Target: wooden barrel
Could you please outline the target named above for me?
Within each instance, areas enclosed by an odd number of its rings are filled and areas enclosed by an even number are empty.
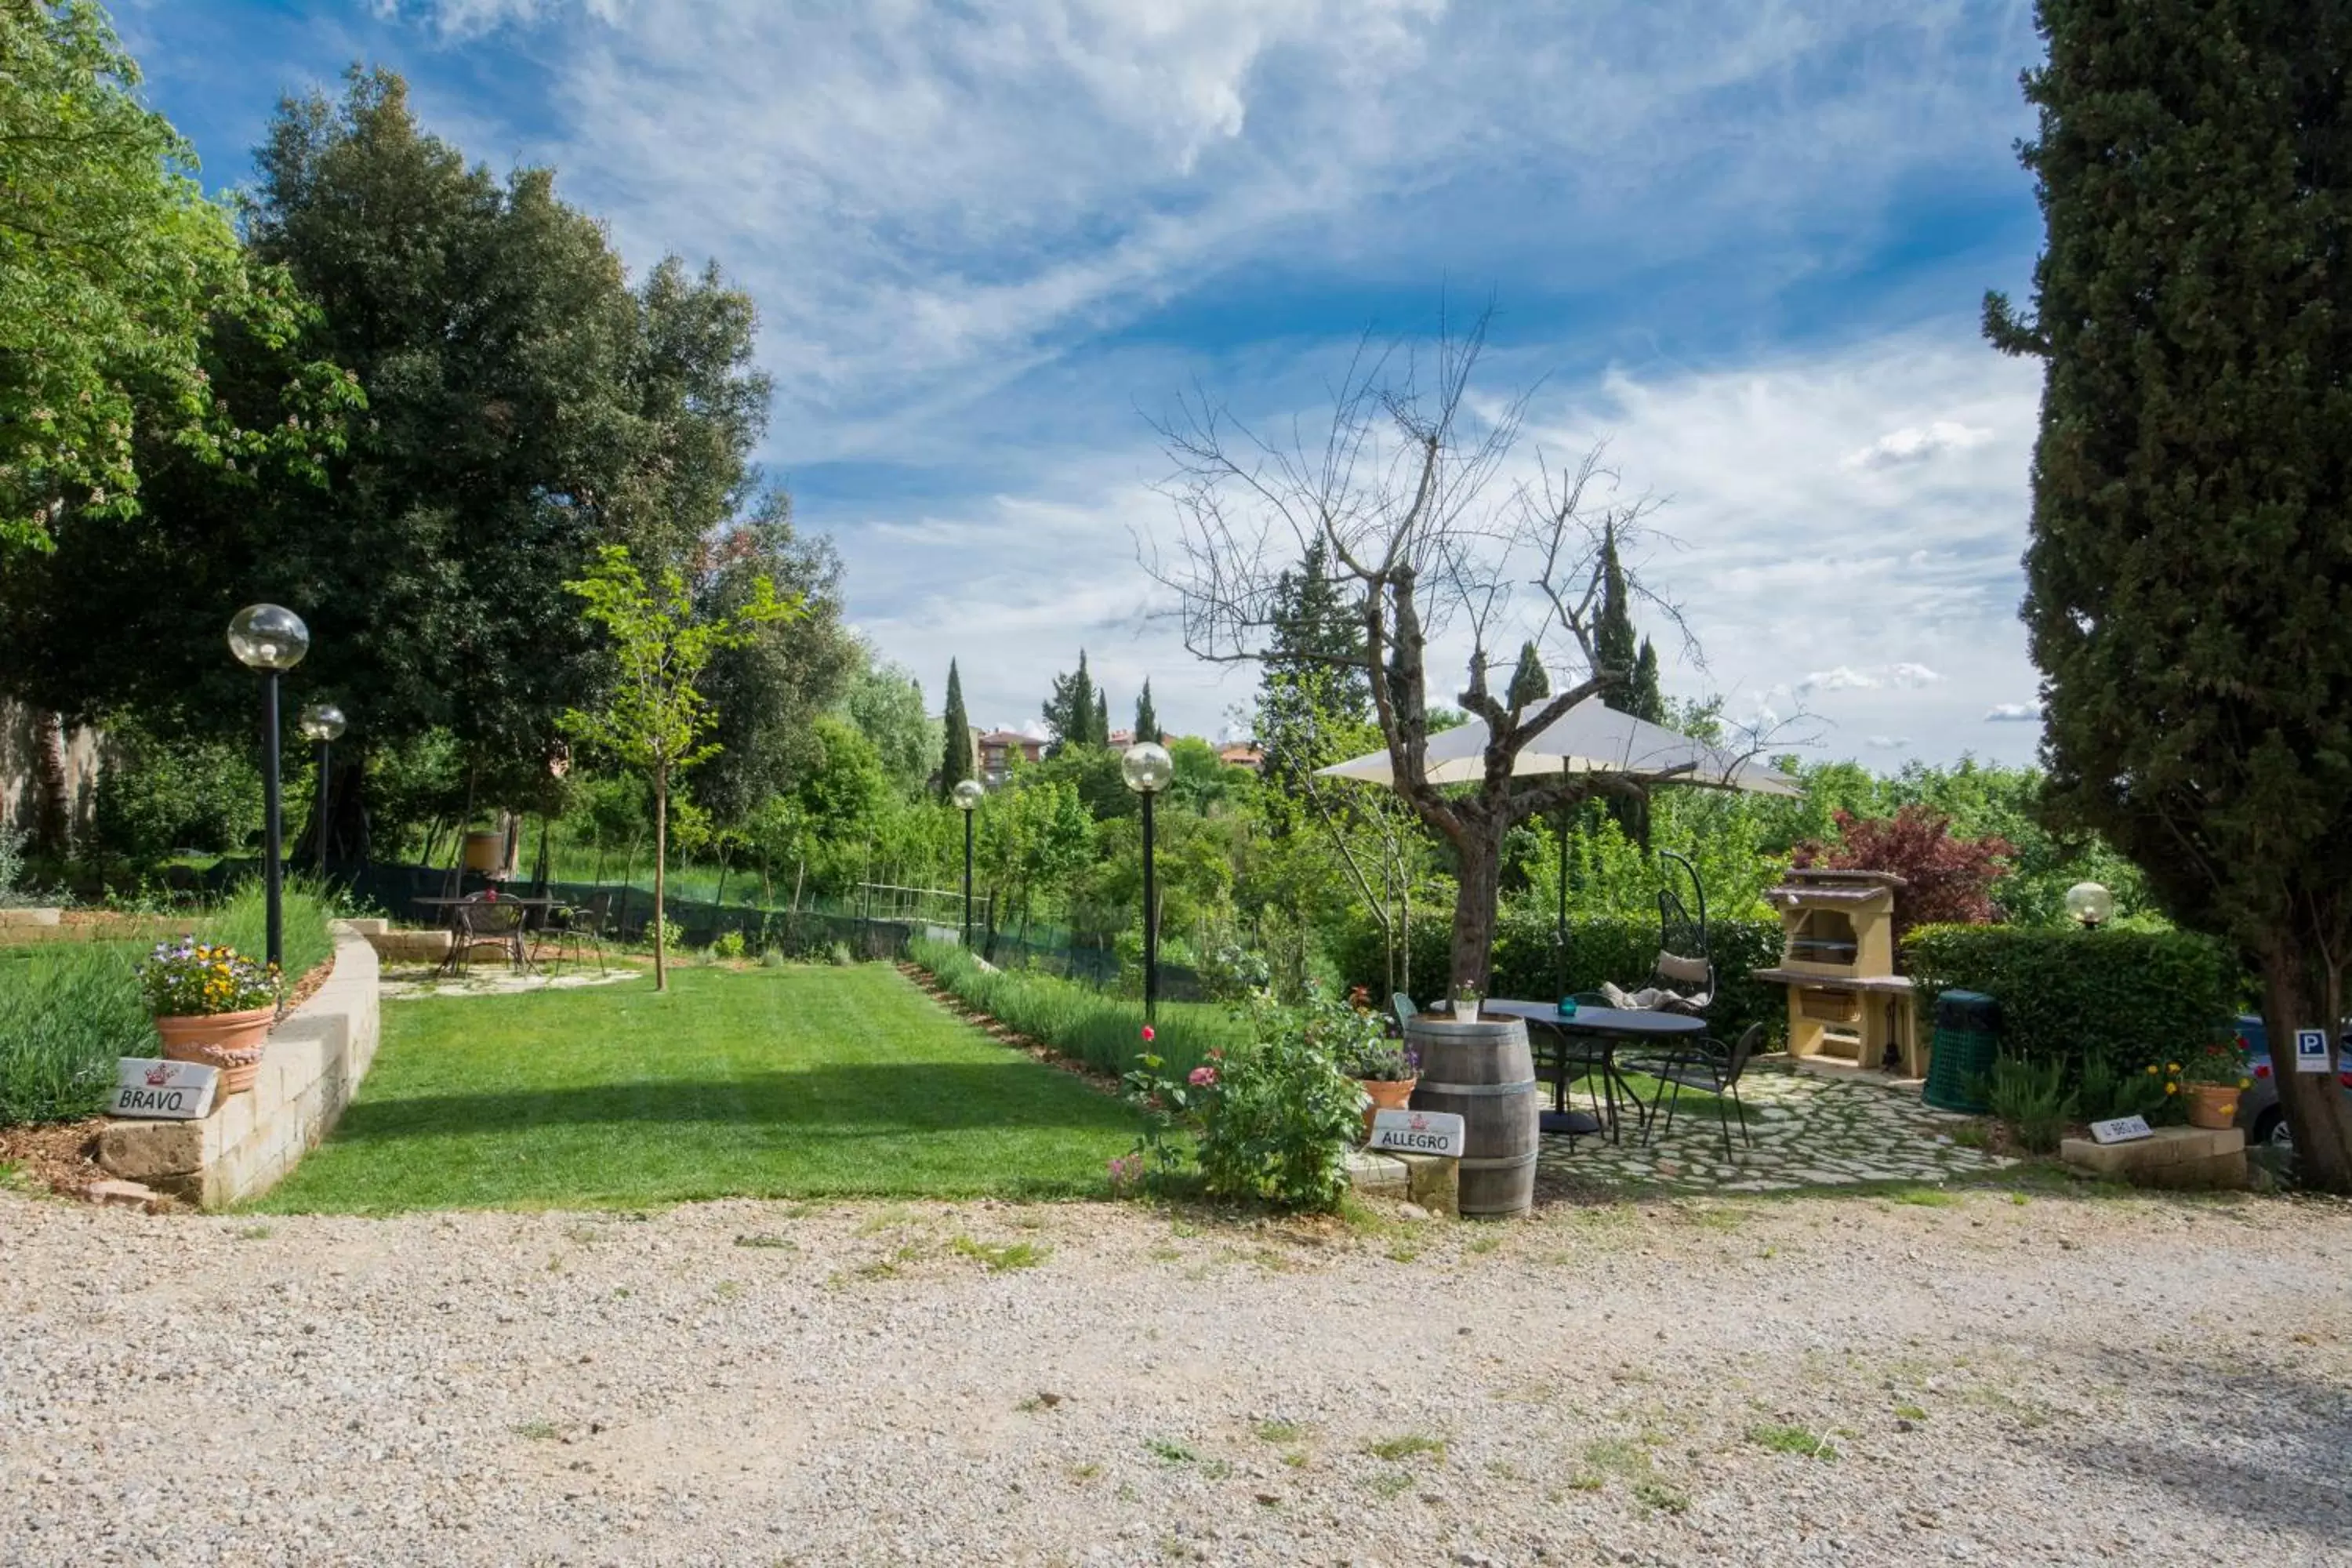
[[[1423,1014],[1412,1017],[1406,1025],[1406,1041],[1419,1058],[1419,1079],[1411,1102],[1414,1109],[1461,1115],[1465,1121],[1465,1149],[1459,1170],[1459,1209],[1464,1217],[1503,1218],[1531,1208],[1538,1138],[1540,1099],[1524,1021],[1486,1014],[1475,1021],[1458,1022],[1450,1016]]]

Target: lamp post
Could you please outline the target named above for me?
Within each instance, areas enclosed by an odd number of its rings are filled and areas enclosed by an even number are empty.
[[[266,830],[265,882],[267,919],[267,962],[275,967],[282,964],[282,836],[279,754],[278,677],[300,663],[310,643],[305,624],[292,612],[272,604],[245,606],[233,617],[227,631],[228,645],[235,658],[262,677],[262,723]]]
[[[346,719],[339,708],[331,703],[314,703],[304,706],[297,722],[301,734],[318,744],[317,798],[314,807],[318,824],[318,873],[323,883],[328,868],[328,847],[331,804],[330,766],[331,742],[346,730]]]
[[[1128,748],[1121,759],[1122,777],[1128,787],[1140,795],[1143,849],[1142,889],[1144,921],[1144,1002],[1146,1023],[1156,1022],[1158,941],[1155,880],[1153,806],[1156,795],[1166,788],[1172,778],[1172,760],[1167,750],[1156,742],[1145,742]]]
[[[2063,896],[2065,912],[2086,931],[2096,930],[2113,917],[2115,906],[2113,895],[2105,887],[2095,882],[2086,881],[2071,886]]]
[[[962,944],[968,951],[971,944],[973,879],[973,814],[985,795],[984,787],[976,780],[967,779],[956,783],[951,792],[952,801],[963,816],[964,830],[963,903],[962,915]]]

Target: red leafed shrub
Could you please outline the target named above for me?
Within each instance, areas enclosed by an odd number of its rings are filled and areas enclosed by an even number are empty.
[[[1999,836],[1969,840],[1951,835],[1949,817],[1915,803],[1903,807],[1891,818],[1859,818],[1845,810],[1835,814],[1840,837],[1835,843],[1807,842],[1797,847],[1792,858],[1798,867],[1888,871],[1906,879],[1895,900],[1895,933],[1897,942],[1912,926],[1934,923],[1990,923],[1999,917],[1989,890],[2015,847]]]

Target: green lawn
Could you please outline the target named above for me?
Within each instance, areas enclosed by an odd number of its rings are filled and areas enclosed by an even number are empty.
[[[1107,1160],[1129,1149],[1136,1127],[1129,1110],[1069,1074],[1039,1064],[950,1017],[892,968],[867,966],[673,970],[669,995],[656,995],[648,980],[601,987],[387,1003],[383,1042],[362,1091],[329,1140],[257,1206],[267,1210],[373,1213],[435,1207],[635,1206],[730,1195],[1055,1196],[1103,1192]]]

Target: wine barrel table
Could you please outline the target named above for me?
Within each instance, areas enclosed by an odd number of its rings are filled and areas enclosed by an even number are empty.
[[[1524,1213],[1532,1206],[1538,1135],[1540,1100],[1526,1026],[1519,1018],[1491,1015],[1464,1021],[1444,1014],[1417,1014],[1405,1022],[1405,1037],[1419,1061],[1419,1079],[1412,1098],[1412,1109],[1460,1115],[1465,1122],[1464,1155],[1459,1163],[1459,1212],[1465,1218],[1502,1218]]]

